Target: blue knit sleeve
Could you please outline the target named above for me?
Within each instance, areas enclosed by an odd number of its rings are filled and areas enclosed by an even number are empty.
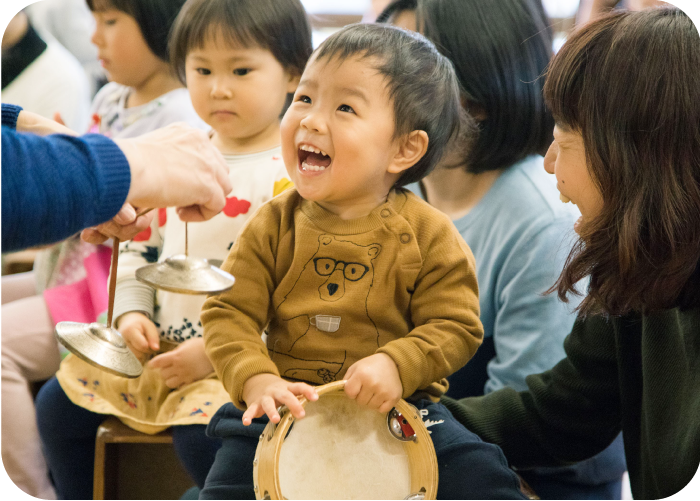
[[[2,126],[6,126],[16,130],[16,125],[19,113],[23,109],[19,106],[7,104],[1,104],[2,112]]]
[[[59,241],[87,227],[102,223],[115,215],[124,203],[129,190],[131,178],[129,166],[125,156],[114,142],[100,135],[87,135],[80,137],[57,135],[42,137],[31,134],[21,134],[3,124],[2,131],[2,251],[6,252]],[[5,109],[3,105],[3,122]]]

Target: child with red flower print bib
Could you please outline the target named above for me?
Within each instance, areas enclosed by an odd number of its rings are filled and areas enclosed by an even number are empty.
[[[186,226],[171,209],[161,211],[146,231],[121,245],[114,313],[115,325],[132,351],[144,362],[144,373],[137,379],[129,380],[106,374],[73,357],[62,364],[57,378],[71,405],[59,402],[63,413],[45,433],[54,433],[59,421],[78,419],[96,420],[109,413],[129,426],[144,433],[155,433],[172,426],[175,449],[187,470],[201,488],[220,442],[204,435],[205,426],[219,407],[230,400],[205,353],[199,316],[205,297],[156,290],[136,280],[136,269],[188,250],[189,256],[223,262],[244,224],[259,207],[292,185],[283,164],[280,146],[280,118],[311,52],[311,33],[303,7],[298,0],[274,0],[276,9],[260,11],[260,0],[188,0],[174,22],[170,45],[172,67],[187,88],[196,113],[211,127],[211,142],[221,151],[229,167],[233,189],[222,212],[205,222]],[[62,454],[67,459],[70,448]]]

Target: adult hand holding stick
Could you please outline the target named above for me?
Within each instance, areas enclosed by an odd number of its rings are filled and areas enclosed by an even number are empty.
[[[12,251],[59,241],[84,228],[100,225],[111,218],[116,227],[109,225],[96,228],[105,238],[132,236],[147,226],[148,220],[135,218],[134,207],[160,207],[177,206],[180,217],[185,221],[203,221],[223,210],[226,195],[232,190],[227,167],[221,154],[212,146],[206,133],[181,124],[174,124],[137,138],[112,140],[96,133],[76,137],[73,132],[53,121],[24,112],[19,107],[2,104],[2,202],[2,251]],[[98,241],[101,237],[89,231],[91,241]]]
[[[128,240],[149,226],[153,217],[153,213],[138,212],[134,207],[157,207],[178,206],[178,214],[183,221],[204,221],[219,213],[225,205],[225,195],[232,191],[227,168],[220,153],[211,145],[206,133],[191,128],[183,124],[175,124],[134,139],[119,139],[115,141],[127,158],[131,169],[132,180],[126,203],[113,219],[95,227],[84,230],[81,235],[84,241],[96,244],[104,242],[108,238],[116,237],[123,241]]]
[[[183,221],[203,221],[209,219],[222,210],[226,202],[225,198],[232,188],[228,175],[228,168],[220,152],[212,145],[206,133],[179,122],[133,139],[115,139],[115,143],[119,146],[126,157],[131,170],[131,185],[126,201],[137,207],[160,207],[177,206],[179,215]]]
[[[209,219],[222,210],[225,203],[225,196],[231,189],[227,168],[219,151],[212,147],[206,133],[191,128],[183,123],[178,123],[135,138],[113,140],[126,156],[131,172],[131,185],[126,202],[113,219],[94,227],[83,230],[81,236],[86,242],[98,244],[115,237],[123,241],[129,240],[149,226],[154,215],[142,210],[137,212],[136,207],[163,207],[175,205],[179,207],[178,213],[183,221],[201,221]],[[34,113],[23,110],[18,116],[17,131],[45,136],[53,134],[78,135],[58,120],[49,120]]]

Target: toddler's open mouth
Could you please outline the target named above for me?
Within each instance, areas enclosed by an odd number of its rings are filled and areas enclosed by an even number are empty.
[[[322,171],[331,165],[331,159],[329,155],[324,152],[324,151],[309,145],[301,145],[298,150],[298,155],[301,169],[305,171]]]

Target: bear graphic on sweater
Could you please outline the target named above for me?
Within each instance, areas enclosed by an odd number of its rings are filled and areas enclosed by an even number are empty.
[[[279,362],[286,357],[284,365],[292,368],[285,371],[282,376],[288,378],[323,384],[336,380],[357,359],[350,352],[354,346],[379,346],[379,333],[368,312],[367,304],[374,277],[373,261],[381,253],[381,244],[362,245],[327,234],[319,235],[319,245],[317,250],[307,262],[292,288],[276,308],[275,323],[288,332],[285,340],[278,339],[270,349],[272,359]]]

